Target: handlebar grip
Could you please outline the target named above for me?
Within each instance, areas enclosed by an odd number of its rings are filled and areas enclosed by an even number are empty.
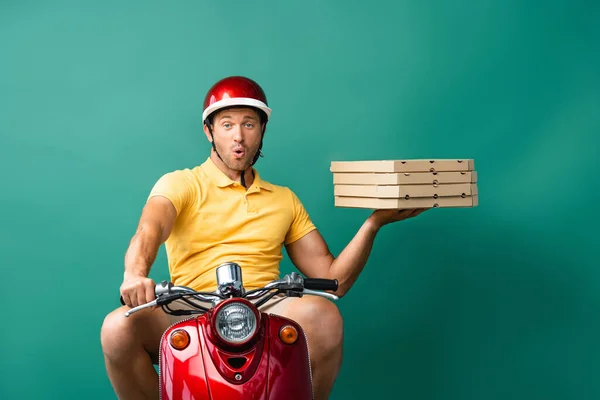
[[[122,296],[120,296],[120,301],[122,305],[125,305],[125,303]]]
[[[306,289],[317,290],[322,290],[324,291],[328,290],[335,291],[338,289],[338,281],[335,279],[310,278],[304,278],[304,286]]]

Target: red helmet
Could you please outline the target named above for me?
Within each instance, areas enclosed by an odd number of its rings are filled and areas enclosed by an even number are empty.
[[[204,102],[204,109],[202,117],[203,122],[212,113],[220,109],[233,106],[245,106],[254,107],[264,111],[268,120],[272,111],[268,106],[266,96],[262,88],[254,81],[248,78],[239,76],[232,76],[223,79],[214,84],[207,93]]]

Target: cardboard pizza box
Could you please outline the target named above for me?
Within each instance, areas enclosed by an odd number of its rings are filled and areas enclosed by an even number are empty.
[[[335,207],[377,209],[401,209],[424,208],[439,208],[476,207],[478,204],[478,195],[473,196],[464,196],[438,197],[437,199],[424,197],[420,198],[411,198],[407,199],[401,198],[372,198],[358,197],[336,196],[334,198]]]
[[[346,172],[377,173],[412,172],[439,172],[474,171],[474,160],[472,159],[415,159],[413,160],[376,160],[354,161],[335,161],[331,162],[330,171],[342,173]]]
[[[356,185],[393,185],[416,184],[430,184],[428,185],[444,184],[477,183],[477,171],[459,172],[420,172],[390,173],[351,173],[345,172],[341,173],[333,172],[333,184]]]
[[[432,198],[451,196],[459,196],[463,195],[468,196],[477,195],[477,184],[465,183],[463,184],[420,185],[334,185],[334,196],[341,196],[377,198],[397,198],[434,197]]]

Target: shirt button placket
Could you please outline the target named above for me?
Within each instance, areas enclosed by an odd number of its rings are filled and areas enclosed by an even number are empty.
[[[253,184],[244,194],[244,201],[247,213],[253,213],[257,211],[254,209],[250,200],[250,196],[254,193],[257,192],[257,188]]]
[[[256,211],[253,206],[251,201],[250,200],[248,196],[247,195],[245,200],[246,204],[246,211],[249,213],[255,213]]]

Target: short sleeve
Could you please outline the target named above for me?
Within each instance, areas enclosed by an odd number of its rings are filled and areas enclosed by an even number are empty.
[[[285,245],[289,244],[298,240],[316,228],[305,208],[295,193],[290,190],[292,201],[293,219],[285,238]]]
[[[192,203],[194,191],[193,181],[189,175],[190,171],[181,170],[166,173],[159,178],[152,188],[147,200],[156,196],[161,196],[170,200],[174,206],[178,215]]]

